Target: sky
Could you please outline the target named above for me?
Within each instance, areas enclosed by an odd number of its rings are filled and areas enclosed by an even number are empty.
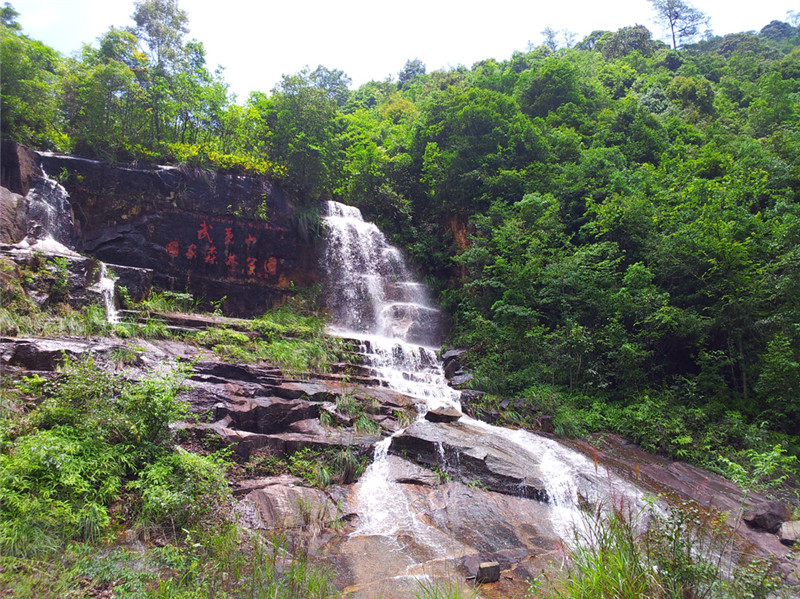
[[[392,0],[181,0],[180,6],[188,12],[190,33],[186,37],[204,43],[209,69],[224,66],[224,78],[242,103],[252,91],[270,91],[284,74],[294,74],[307,65],[313,70],[319,64],[344,71],[352,80],[354,88],[370,80],[396,79],[408,59],[420,58],[429,71],[464,65],[468,67],[479,60],[494,58],[500,61],[541,42],[544,27],[574,32],[578,41],[595,29],[613,30],[638,23],[649,27],[656,39],[668,40],[664,31],[654,20],[655,14],[648,0],[542,0]],[[79,52],[84,43],[93,44],[110,26],[125,27],[132,24],[133,0],[10,0],[26,35],[43,42],[68,56]],[[710,27],[716,35],[760,29],[772,20],[786,20],[787,11],[800,9],[797,0],[760,0],[753,2],[722,0],[695,0],[692,4],[710,17]]]

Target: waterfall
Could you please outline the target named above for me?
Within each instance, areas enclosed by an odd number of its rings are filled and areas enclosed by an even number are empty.
[[[581,512],[581,505],[610,507],[624,501],[627,506],[636,513],[643,511],[647,505],[646,493],[635,485],[589,459],[585,455],[567,447],[555,440],[520,429],[512,430],[495,426],[463,416],[462,422],[488,436],[500,436],[514,444],[522,455],[528,456],[538,464],[539,470],[545,481],[548,500],[552,507],[551,522],[556,533],[569,544],[573,541],[576,533],[584,532],[585,519]]]
[[[440,311],[432,305],[425,286],[414,280],[399,250],[389,244],[384,235],[373,223],[365,222],[357,208],[330,201],[324,221],[326,228],[325,268],[327,273],[328,306],[332,314],[330,332],[335,335],[356,340],[361,354],[365,356],[371,374],[387,387],[419,399],[428,408],[458,404],[459,393],[448,386],[436,353],[441,334],[442,320]]]
[[[28,226],[27,236],[12,247],[11,252],[30,254],[36,252],[51,256],[58,256],[76,260],[84,259],[81,255],[73,250],[77,237],[68,192],[60,183],[48,175],[41,165],[42,177],[36,178],[26,197]],[[98,281],[91,286],[92,291],[102,296],[108,322],[114,324],[119,323],[119,316],[115,304],[115,280],[108,276],[106,264],[99,261],[100,269]]]
[[[107,321],[111,324],[116,324],[120,322],[119,315],[115,303],[115,297],[116,281],[108,275],[107,265],[100,261],[100,267],[99,280],[96,286],[101,294],[103,299],[107,317]]]
[[[432,303],[424,286],[415,281],[399,250],[389,244],[381,231],[373,224],[364,221],[358,209],[330,201],[324,221],[326,228],[325,266],[327,278],[328,307],[333,317],[328,332],[355,341],[373,377],[383,385],[420,400],[418,405],[421,419],[426,410],[443,405],[459,406],[460,393],[448,386],[435,349],[441,340],[441,314]],[[548,502],[540,508],[548,512],[547,521],[553,532],[569,544],[583,521],[579,504],[605,505],[619,497],[636,506],[644,506],[644,493],[633,485],[594,463],[585,456],[551,439],[525,431],[504,429],[462,416],[455,426],[473,440],[476,448],[496,446],[514,454],[523,468],[542,478]],[[393,437],[402,434],[402,430],[376,444],[373,462],[360,479],[356,491],[360,524],[350,536],[355,547],[362,548],[368,541],[374,551],[389,552],[397,562],[392,579],[398,581],[419,573],[419,558],[409,556],[408,547],[413,544],[428,563],[453,561],[464,549],[460,541],[434,525],[412,505],[415,496],[408,486],[394,481],[392,457],[388,453]],[[440,442],[441,469],[452,471]],[[459,456],[454,455],[456,471]]]
[[[332,316],[329,333],[356,341],[359,353],[363,355],[371,375],[390,388],[420,400],[420,418],[427,409],[445,405],[459,406],[459,392],[449,387],[436,353],[436,345],[440,344],[441,318],[439,310],[432,305],[425,286],[414,281],[399,249],[390,245],[376,225],[364,221],[359,209],[331,201],[327,203],[325,262],[329,295],[328,306]],[[372,463],[359,481],[358,498],[362,514],[360,526],[354,535],[391,537],[400,530],[413,531],[415,538],[426,537],[426,526],[414,516],[397,484],[389,480],[388,450],[391,442],[391,436],[376,445]]]
[[[42,178],[36,178],[26,197],[28,204],[29,237],[40,239],[51,238],[64,246],[73,247],[76,238],[69,195],[64,187],[57,181],[49,176],[42,167]]]

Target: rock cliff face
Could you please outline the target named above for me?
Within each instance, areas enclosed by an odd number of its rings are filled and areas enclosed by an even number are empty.
[[[201,170],[158,166],[137,168],[117,166],[70,156],[38,153],[4,140],[2,151],[2,182],[8,193],[4,192],[3,213],[13,212],[15,216],[4,216],[2,243],[15,242],[24,228],[19,222],[25,209],[24,198],[46,174],[58,180],[69,194],[75,229],[74,249],[113,264],[152,269],[156,287],[189,292],[212,301],[226,297],[223,308],[229,314],[246,315],[259,313],[297,288],[306,287],[318,281],[317,257],[312,243],[298,233],[294,224],[294,206],[277,183],[264,177],[245,177]]]

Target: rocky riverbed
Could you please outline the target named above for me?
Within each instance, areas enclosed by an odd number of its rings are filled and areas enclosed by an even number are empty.
[[[500,563],[501,580],[483,586],[482,597],[522,596],[532,576],[562,569],[571,526],[579,526],[561,493],[569,493],[590,503],[623,496],[634,502],[633,488],[666,496],[674,503],[688,501],[730,514],[728,523],[736,532],[737,548],[755,556],[775,556],[786,573],[794,570],[790,549],[774,534],[788,515],[785,508],[755,494],[744,496],[734,484],[697,468],[653,456],[613,436],[563,445],[548,434],[509,430],[499,435],[487,433],[487,425],[465,417],[446,423],[411,417],[419,400],[382,387],[355,383],[343,374],[301,377],[287,376],[272,366],[225,363],[195,346],[174,340],[0,338],[0,356],[5,381],[32,374],[51,378],[63,357],[93,356],[103,368],[122,369],[133,379],[171,361],[193,361],[184,396],[196,418],[176,425],[187,448],[232,447],[241,467],[230,485],[252,528],[287,534],[335,572],[338,588],[354,597],[407,597],[422,580],[441,578],[464,580],[475,576],[480,563],[490,561]],[[372,462],[360,479],[319,488],[291,475],[248,476],[247,465],[272,456],[289,456],[305,448],[347,450]],[[336,409],[343,395],[369,408],[363,412],[376,426],[373,433],[356,432],[352,417]],[[554,458],[569,460],[573,476],[565,490],[554,487],[551,471]],[[386,452],[374,450],[381,443]]]

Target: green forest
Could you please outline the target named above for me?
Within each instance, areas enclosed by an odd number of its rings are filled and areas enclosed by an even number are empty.
[[[448,345],[467,347],[473,388],[487,392],[487,405],[500,396],[521,398],[530,409],[552,413],[558,434],[576,436],[597,431],[615,431],[649,449],[723,471],[728,460],[755,464],[758,456],[800,453],[800,147],[800,20],[794,12],[755,31],[698,38],[698,11],[675,14],[652,2],[666,30],[653,32],[637,24],[563,43],[548,27],[545,44],[496,60],[429,72],[420,59],[410,59],[393,79],[368,82],[354,90],[346,73],[322,65],[285,76],[275,88],[239,100],[230,93],[222,71],[210,71],[202,42],[187,39],[189,16],[174,1],[143,0],[134,4],[130,29],[112,28],[71,58],[24,34],[11,4],[1,10],[2,136],[37,149],[67,152],[116,163],[170,163],[267,175],[280,181],[312,223],[322,200],[334,199],[357,206],[403,248],[438,296],[452,323]],[[507,416],[525,423],[526,408]],[[664,31],[672,43],[657,41]]]

